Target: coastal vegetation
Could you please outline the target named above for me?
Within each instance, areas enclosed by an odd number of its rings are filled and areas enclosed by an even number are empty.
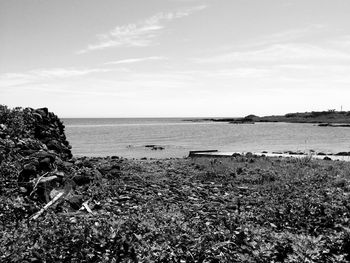
[[[235,124],[243,123],[266,122],[277,122],[300,123],[312,123],[327,124],[321,126],[349,127],[350,121],[350,111],[342,111],[329,110],[325,111],[316,111],[300,113],[290,113],[283,115],[279,115],[265,116],[261,117],[254,115],[249,115],[245,117],[241,118],[221,118],[203,119],[206,121],[224,122],[237,123]],[[342,125],[335,125],[337,124],[344,124]]]
[[[10,109],[5,106],[0,107],[0,262],[350,262],[350,162],[318,160],[310,158],[271,158],[249,154],[220,158],[198,157],[193,158],[132,160],[113,156],[101,158],[73,157],[70,151],[70,146],[64,135],[64,126],[57,116],[45,109]]]

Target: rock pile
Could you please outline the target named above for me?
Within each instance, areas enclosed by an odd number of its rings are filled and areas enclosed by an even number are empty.
[[[94,178],[99,176],[98,171],[93,167],[85,166],[72,157],[71,148],[64,133],[64,126],[58,117],[46,108],[35,109],[29,108],[24,109],[20,108],[10,109],[5,106],[0,106],[0,195],[11,197],[16,196],[21,199],[23,203],[30,201],[38,205],[48,203],[60,194],[60,196],[64,196],[68,204],[72,203],[75,208],[79,205],[72,201],[76,198],[74,190],[76,185],[82,185],[91,182]]]
[[[55,114],[48,112],[48,108],[43,108],[35,110],[30,108],[22,109],[18,108],[11,110],[5,106],[1,106],[0,111],[0,148],[1,186],[2,191],[14,190],[17,180],[18,189],[24,195],[28,195],[33,196],[35,191],[37,200],[46,201],[50,198],[46,186],[51,182],[60,182],[64,173],[58,170],[58,166],[62,165],[72,157],[71,148],[64,134],[64,125]],[[12,171],[10,178],[3,171]]]

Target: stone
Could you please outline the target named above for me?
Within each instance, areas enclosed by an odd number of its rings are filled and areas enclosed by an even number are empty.
[[[71,208],[75,210],[79,210],[81,207],[83,203],[83,196],[81,195],[73,195],[67,198],[66,199],[66,200],[70,205]]]
[[[19,187],[25,187],[29,192],[31,189],[31,185],[28,184],[28,183],[31,179],[35,178],[38,172],[37,165],[38,167],[38,163],[36,160],[32,160],[32,161],[23,165],[23,168],[19,174],[18,179],[18,183]]]
[[[74,163],[67,161],[63,161],[61,158],[57,157],[55,163],[56,164],[58,168],[68,171],[74,166]]]
[[[78,185],[79,186],[85,185],[90,183],[92,180],[93,179],[89,177],[89,176],[81,174],[78,174],[73,177],[73,179],[74,183]]]
[[[49,170],[50,168],[51,163],[51,159],[47,157],[42,159],[39,162],[40,169],[45,170]]]
[[[57,152],[61,152],[62,148],[63,148],[60,143],[56,140],[50,140],[47,144],[48,149],[53,150]]]
[[[39,164],[36,160],[34,161],[33,161],[29,163],[23,165],[23,170],[36,172],[37,170],[37,168]]]
[[[334,154],[337,156],[350,156],[350,152],[340,152],[338,153]]]
[[[34,111],[33,116],[37,118],[35,119],[42,121],[43,119],[42,115],[36,112],[35,113]]]
[[[56,156],[53,154],[43,150],[39,150],[41,151],[38,151],[32,154],[31,157],[34,157],[40,160],[45,158],[49,158],[51,163],[53,163],[55,160]]]
[[[40,114],[41,116],[45,118],[46,117],[48,116],[49,112],[48,113],[48,108],[44,107],[45,108],[40,108],[35,110],[35,112]]]
[[[147,145],[143,146],[146,148],[150,148],[152,150],[162,150],[166,149],[162,146],[154,145]]]

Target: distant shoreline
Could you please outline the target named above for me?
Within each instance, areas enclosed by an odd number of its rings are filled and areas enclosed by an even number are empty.
[[[259,152],[233,152],[223,151],[225,152],[214,150],[210,150],[206,151],[189,151],[189,157],[227,157],[250,156],[274,157],[292,158],[311,158],[327,160],[334,161],[350,161],[350,152],[327,153],[310,151],[309,153],[305,152],[297,151],[287,151],[269,152],[265,151]]]
[[[252,114],[244,117],[236,118],[213,118],[195,119],[189,120],[195,122],[205,121],[212,122],[225,122],[233,124],[253,124],[257,122],[275,122],[298,123],[311,123],[318,124],[322,127],[350,127],[350,111],[341,111],[329,110],[327,111],[316,111],[300,113],[290,113],[283,115],[278,115],[266,116],[260,117]]]

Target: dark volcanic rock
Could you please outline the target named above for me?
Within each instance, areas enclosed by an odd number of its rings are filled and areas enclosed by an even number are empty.
[[[150,148],[152,150],[163,150],[166,149],[162,146],[156,145],[145,145],[145,148]]]
[[[41,170],[49,170],[50,168],[51,163],[51,159],[47,157],[42,159],[39,162],[39,166]]]
[[[334,154],[337,156],[350,156],[350,152],[340,152],[338,153]]]
[[[78,174],[73,177],[73,181],[79,186],[86,185],[84,184],[88,184],[94,179],[92,178],[88,175],[82,174]]]
[[[20,109],[22,108],[9,109],[5,106],[0,106],[0,165],[6,165],[15,171],[13,175],[17,180],[22,193],[30,194],[33,189],[39,189],[40,179],[44,183],[46,178],[50,178],[53,172],[60,172],[57,164],[56,159],[66,163],[72,156],[69,143],[66,139],[64,132],[64,125],[55,114],[49,112],[47,108],[34,109],[30,108]]]

